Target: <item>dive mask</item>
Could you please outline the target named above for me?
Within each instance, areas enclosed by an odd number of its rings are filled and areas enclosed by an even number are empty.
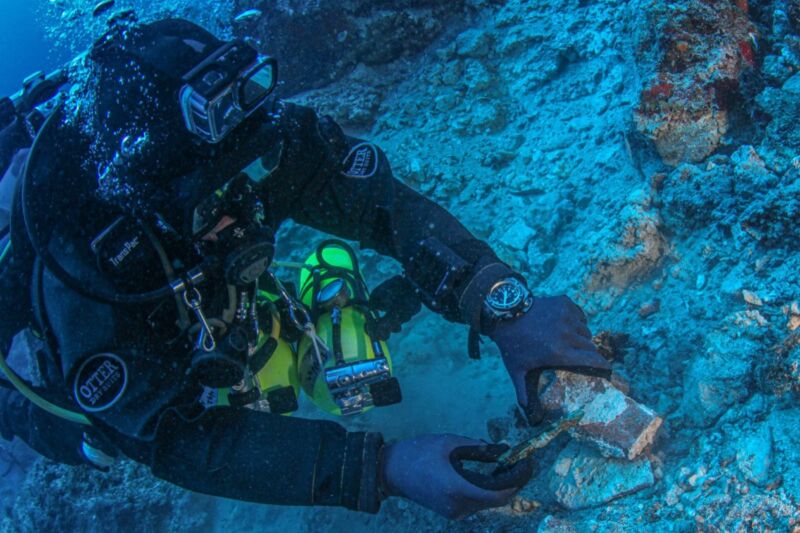
[[[228,182],[194,208],[192,218],[192,233],[195,239],[200,245],[200,254],[206,256],[214,256],[221,259],[225,279],[228,284],[238,286],[247,285],[256,281],[270,265],[274,254],[274,232],[270,226],[265,223],[264,207],[246,176],[239,175]]]
[[[179,101],[186,126],[189,131],[210,143],[218,143],[234,128],[265,103],[275,86],[277,78],[277,62],[272,58],[260,56],[256,50],[241,40],[236,40],[223,45],[183,76],[184,84],[180,92]]]

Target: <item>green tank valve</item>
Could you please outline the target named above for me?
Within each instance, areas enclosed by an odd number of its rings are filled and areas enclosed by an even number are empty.
[[[531,456],[537,450],[544,448],[563,432],[578,425],[583,417],[583,411],[579,410],[560,419],[555,421],[543,431],[531,438],[513,447],[502,455],[498,460],[501,469],[509,467],[514,464]]]

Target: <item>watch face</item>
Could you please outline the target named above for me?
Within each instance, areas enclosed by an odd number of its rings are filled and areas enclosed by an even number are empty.
[[[502,281],[495,285],[487,296],[486,303],[494,309],[500,311],[506,311],[514,309],[519,306],[525,297],[524,290],[520,283],[513,281]]]

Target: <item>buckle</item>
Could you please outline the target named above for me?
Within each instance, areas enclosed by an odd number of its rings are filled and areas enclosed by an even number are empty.
[[[336,405],[341,409],[343,415],[358,414],[368,407],[375,405],[386,405],[397,402],[399,394],[392,394],[393,386],[382,386],[384,382],[392,380],[387,359],[380,357],[379,358],[342,365],[326,370],[325,375],[326,384]]]

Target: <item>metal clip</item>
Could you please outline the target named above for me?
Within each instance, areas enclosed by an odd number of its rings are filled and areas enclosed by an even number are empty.
[[[304,306],[291,297],[283,285],[273,272],[269,271],[264,273],[270,277],[278,291],[280,299],[287,305],[289,319],[296,328],[301,331],[305,331],[308,326],[313,324],[309,313]]]
[[[192,310],[201,326],[201,330],[197,342],[197,346],[201,348],[206,352],[210,352],[216,349],[216,342],[213,335],[213,331],[208,323],[201,306],[202,300],[200,292],[195,287],[191,287],[182,293],[182,297],[184,302],[189,309]]]

